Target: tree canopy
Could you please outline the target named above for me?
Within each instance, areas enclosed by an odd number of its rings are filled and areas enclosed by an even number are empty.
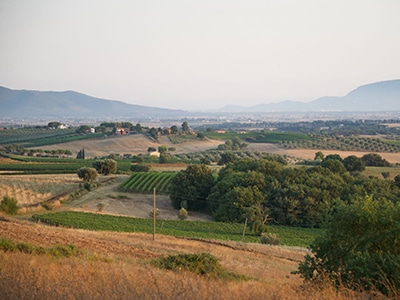
[[[384,199],[375,200],[370,196],[353,201],[350,205],[340,205],[335,208],[335,212],[325,234],[316,240],[311,246],[312,254],[306,254],[305,261],[300,264],[297,272],[307,281],[315,281],[324,276],[329,276],[331,280],[337,284],[341,284],[354,289],[362,288],[367,290],[374,288],[387,295],[394,291],[400,289],[400,205]]]
[[[206,200],[209,193],[214,182],[214,177],[211,170],[206,165],[189,165],[186,169],[179,172],[177,174],[173,179],[169,191],[173,207],[177,209],[184,208],[190,211],[197,211],[207,209],[207,204]]]

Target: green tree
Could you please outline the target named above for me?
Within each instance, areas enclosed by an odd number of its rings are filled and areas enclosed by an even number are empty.
[[[1,202],[0,203],[0,210],[8,214],[13,215],[17,214],[19,208],[18,203],[18,201],[14,198],[11,197],[7,195],[5,196],[3,196],[3,198]]]
[[[198,133],[196,137],[200,139],[204,139],[205,137],[204,133]]]
[[[176,125],[172,125],[174,126],[171,126],[171,133],[173,134],[177,134],[178,132],[178,127]]]
[[[394,182],[395,186],[398,186],[396,187],[400,188],[400,175],[396,175],[394,178]]]
[[[315,155],[314,160],[317,160],[322,161],[324,158],[324,154],[320,151],[316,152]]]
[[[186,169],[181,171],[172,179],[169,191],[172,204],[175,209],[179,209],[183,207],[183,203],[186,203],[187,207],[184,207],[189,211],[196,211],[203,210],[208,206],[206,201],[214,182],[214,177],[210,168],[204,165],[189,165]]]
[[[400,290],[400,205],[384,199],[373,200],[371,196],[354,201],[351,205],[342,205],[335,208],[335,212],[325,234],[315,240],[311,247],[312,254],[306,254],[305,261],[300,264],[297,272],[307,281],[326,280],[326,275],[334,282],[355,289],[370,289],[375,288],[387,295],[399,295],[390,293]]]
[[[82,149],[78,152],[78,153],[76,158],[79,159],[85,159],[85,152],[84,148]]]
[[[97,171],[98,173],[103,175],[107,175],[111,174],[116,173],[117,169],[117,163],[115,160],[111,159],[103,159],[105,160],[100,160],[93,162],[93,166]]]
[[[49,122],[48,125],[49,128],[56,128],[61,125],[61,123],[56,121],[52,121],[54,122]]]
[[[91,183],[96,179],[98,174],[95,168],[82,167],[77,170],[77,174],[79,178],[83,180],[86,183]]]
[[[171,158],[171,155],[170,154],[166,152],[161,152],[163,153],[160,153],[159,159],[159,163],[162,164],[170,163],[169,162]]]
[[[158,148],[158,152],[161,153],[159,154],[167,152],[168,148],[165,146],[159,146]]]
[[[190,132],[190,128],[189,127],[188,122],[184,121],[186,122],[183,122],[181,126],[182,126],[182,132],[185,133],[185,134]]]
[[[150,171],[151,167],[148,165],[142,162],[140,163],[132,164],[130,168],[131,171],[136,172],[146,172]]]
[[[348,172],[360,172],[365,170],[365,165],[362,159],[354,155],[352,155],[347,157],[343,160],[343,164]]]
[[[382,158],[379,154],[373,153],[369,153],[371,154],[366,154],[361,158],[365,164],[367,166],[386,167],[390,166],[390,163],[386,160]]]
[[[225,165],[234,161],[237,160],[237,157],[235,153],[231,152],[224,152],[226,153],[222,153],[221,156],[220,160],[218,161],[218,165]]]
[[[91,127],[87,125],[82,125],[76,129],[76,132],[79,133],[83,133],[85,134],[90,133]]]
[[[325,159],[321,164],[323,167],[328,169],[332,171],[333,173],[342,174],[346,172],[346,169],[341,160],[333,159]]]
[[[158,132],[156,128],[152,127],[149,131],[150,136],[155,139],[158,139]]]
[[[143,130],[141,124],[139,123],[138,122],[135,126],[135,131],[138,133],[142,133]]]

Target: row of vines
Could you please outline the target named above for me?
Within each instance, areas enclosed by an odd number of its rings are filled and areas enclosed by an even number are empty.
[[[77,228],[93,230],[101,230],[123,232],[138,232],[151,233],[153,229],[153,221],[151,218],[147,219],[118,216],[68,211],[62,212],[33,215],[33,219],[51,225]],[[157,219],[157,233],[179,237],[200,238],[241,241],[243,236],[243,224],[237,223],[205,222],[203,221],[192,221],[188,222],[176,220],[165,220]],[[270,232],[278,234],[283,245],[293,246],[306,247],[319,235],[323,232],[321,229],[301,228],[277,226],[270,226]],[[259,236],[251,234],[248,230],[245,241],[255,243],[259,242]]]
[[[169,188],[171,181],[177,173],[150,172],[138,172],[131,175],[131,177],[121,184],[120,183],[119,189],[123,191],[129,192],[146,193],[151,193],[155,188],[158,193],[168,193]]]
[[[303,149],[326,149],[348,151],[357,151],[378,152],[382,152],[395,153],[400,152],[400,145],[395,141],[387,140],[383,140],[378,138],[356,137],[317,137],[312,140],[284,140],[279,143],[286,148],[290,149],[294,149],[298,148]]]

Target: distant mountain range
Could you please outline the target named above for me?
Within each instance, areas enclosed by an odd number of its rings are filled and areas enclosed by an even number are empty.
[[[361,86],[342,97],[322,97],[307,103],[302,102],[290,101],[289,100],[277,103],[261,104],[249,107],[237,106],[227,106],[221,109],[221,111],[242,112],[259,112],[263,111],[274,112],[281,112],[332,111],[355,112],[369,112],[374,111],[378,112],[387,111],[400,111],[400,80],[391,80],[387,81],[378,82]]]
[[[121,101],[101,99],[89,96],[73,91],[58,92],[25,90],[13,90],[0,86],[0,118],[37,118],[59,120],[67,118],[123,118],[138,119],[161,118],[175,118],[194,115],[194,113],[182,110],[176,110],[129,104]],[[323,97],[307,103],[292,101],[285,101],[277,103],[261,104],[249,107],[239,106],[227,106],[215,112],[219,113],[228,112],[242,113],[249,112],[313,112],[322,111],[365,112],[400,111],[400,80],[389,80],[361,86],[342,97]]]
[[[145,119],[163,117],[165,118],[186,115],[186,111],[159,108],[130,104],[120,101],[97,98],[76,92],[72,91],[59,92],[24,90],[12,90],[4,87],[0,87],[0,118],[40,118],[44,119],[83,118],[118,118]]]

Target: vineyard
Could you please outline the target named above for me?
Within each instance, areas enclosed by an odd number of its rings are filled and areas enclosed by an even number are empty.
[[[164,193],[164,194],[168,193],[169,188],[171,181],[177,173],[171,172],[137,172],[132,175],[129,179],[122,183],[119,187],[120,190],[127,192],[145,193],[149,193],[156,189],[157,193]]]
[[[147,219],[79,212],[67,211],[62,212],[34,215],[33,218],[43,223],[59,226],[102,231],[131,232],[137,232],[152,233],[153,229],[153,221],[151,218]],[[208,222],[198,221],[162,220],[157,220],[156,231],[159,234],[181,237],[194,238],[201,238],[225,240],[242,241],[244,224],[234,223]],[[282,244],[289,246],[307,247],[323,230],[319,229],[301,228],[277,226],[270,226],[270,232],[278,234]],[[248,242],[259,243],[261,238],[247,231],[244,241]]]
[[[0,174],[2,170],[3,171],[19,173],[32,174],[50,174],[52,173],[57,174],[76,173],[79,168],[84,167],[92,167],[94,161],[93,159],[81,160],[83,159],[61,158],[44,158],[23,156],[9,155],[5,156],[12,159],[13,163],[0,163]],[[130,161],[122,160],[117,160],[117,173],[125,173],[130,171]]]
[[[0,144],[3,145],[18,144],[22,144],[26,147],[37,147],[47,145],[57,144],[69,142],[77,140],[100,138],[104,136],[104,133],[86,134],[82,134],[76,133],[76,129],[60,129],[38,128],[23,128],[19,129],[0,130]]]

